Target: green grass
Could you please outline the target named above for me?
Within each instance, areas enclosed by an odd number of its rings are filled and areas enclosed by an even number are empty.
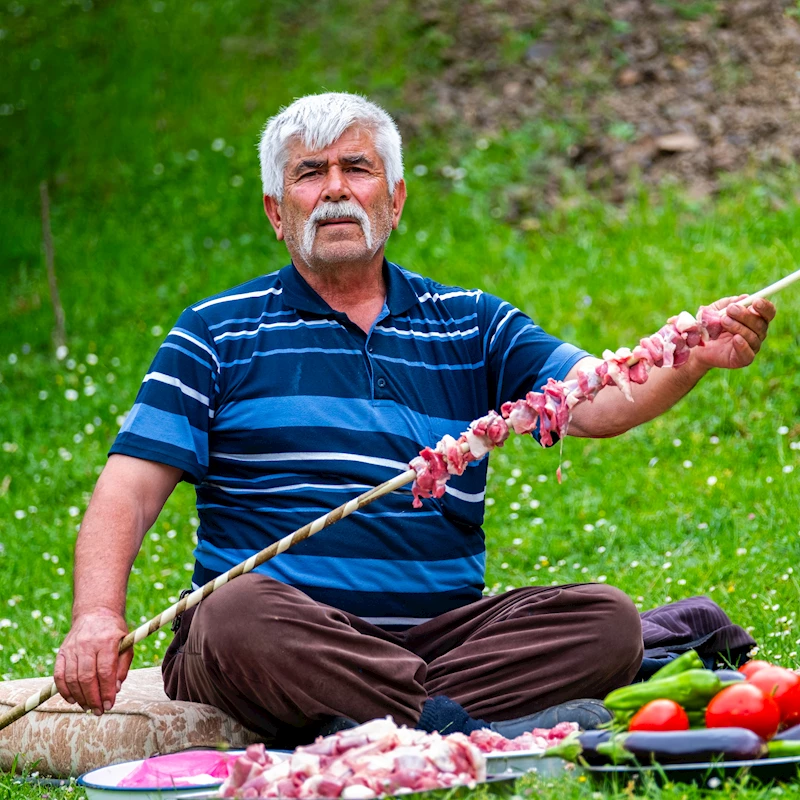
[[[0,14],[0,68],[11,77],[13,113],[0,116],[0,157],[7,180],[0,215],[0,312],[0,524],[0,675],[5,679],[51,674],[54,652],[69,627],[71,556],[76,530],[111,442],[158,345],[181,309],[188,303],[285,264],[286,258],[263,217],[254,143],[266,117],[300,93],[324,89],[364,90],[401,115],[414,105],[401,88],[412,71],[436,64],[436,37],[421,30],[411,4],[357,5],[326,1],[312,20],[287,3],[242,2],[215,3],[114,3],[10,4]],[[524,585],[604,580],[626,590],[643,609],[702,592],[717,600],[735,621],[751,629],[765,657],[797,666],[800,508],[800,292],[795,287],[779,299],[780,312],[761,357],[748,371],[713,374],[670,414],[613,441],[566,440],[564,485],[555,482],[558,455],[516,438],[492,458],[487,520],[489,591]],[[389,258],[443,281],[485,288],[516,303],[549,330],[595,352],[630,344],[659,327],[667,316],[734,292],[755,290],[796,268],[800,215],[793,192],[797,174],[736,177],[714,203],[693,203],[666,189],[657,202],[645,193],[622,209],[607,206],[583,193],[580,174],[562,175],[568,200],[547,213],[528,184],[547,171],[547,152],[570,145],[577,131],[563,122],[544,120],[529,128],[475,141],[460,127],[448,139],[427,134],[405,142],[410,197],[401,228],[389,243]],[[194,528],[193,491],[184,484],[173,495],[143,546],[131,579],[127,619],[133,624],[157,614],[188,584]],[[67,320],[69,355],[57,361],[51,343],[52,316],[40,246],[38,180],[51,180],[56,263]],[[518,785],[519,795],[549,798],[632,796],[695,798],[694,788],[598,787],[585,781],[528,779]],[[0,776],[0,796],[70,797],[75,791],[22,785]],[[135,666],[159,664],[168,636],[159,633],[137,647]],[[747,800],[779,793],[745,787],[734,794]],[[522,216],[519,230],[504,222]]]

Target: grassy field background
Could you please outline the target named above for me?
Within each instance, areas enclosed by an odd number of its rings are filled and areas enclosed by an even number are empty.
[[[401,89],[410,75],[438,68],[437,43],[406,0],[381,5],[320,2],[313,16],[289,2],[79,2],[7,4],[0,13],[0,68],[5,77],[0,106],[0,159],[5,177],[0,216],[0,532],[0,678],[51,674],[55,650],[69,628],[72,554],[77,528],[110,445],[158,345],[183,306],[284,264],[287,259],[262,213],[255,143],[266,118],[301,93],[324,90],[363,91],[400,116],[414,103]],[[749,370],[713,374],[671,413],[614,441],[566,440],[564,485],[555,483],[558,454],[517,438],[493,457],[486,529],[489,545],[488,590],[529,585],[604,580],[626,590],[643,609],[696,594],[709,594],[758,640],[762,657],[797,667],[800,557],[800,370],[800,290],[789,289],[778,299],[779,313],[763,352]],[[544,147],[566,146],[574,133],[568,123],[546,121],[485,140],[454,127],[452,138],[422,134],[404,142],[410,202],[386,253],[392,260],[446,282],[487,289],[515,303],[549,330],[594,352],[629,344],[660,327],[666,317],[723,295],[756,290],[797,268],[800,222],[794,170],[733,176],[715,200],[692,201],[674,187],[613,207],[581,190],[581,173],[563,174],[567,200],[523,229],[505,224],[505,188],[541,168]],[[189,583],[195,519],[191,487],[181,485],[148,535],[131,579],[127,617],[132,625],[158,613]],[[67,320],[68,354],[58,360],[51,339],[53,320],[42,253],[38,184],[50,183],[57,274]],[[528,781],[517,791],[547,798],[609,796],[618,792],[575,781]],[[162,632],[137,647],[135,666],[158,664],[167,642]],[[53,789],[25,786],[0,776],[0,796],[53,794]],[[694,789],[618,788],[621,794],[693,798]],[[761,797],[774,791],[744,788],[736,796]]]

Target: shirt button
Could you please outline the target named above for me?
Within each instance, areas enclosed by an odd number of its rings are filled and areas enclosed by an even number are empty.
[[[386,381],[383,377],[381,377],[376,381],[378,388],[382,389],[386,387],[387,382]]]

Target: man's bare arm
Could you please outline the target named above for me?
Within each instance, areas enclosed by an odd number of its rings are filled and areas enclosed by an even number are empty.
[[[631,386],[634,402],[629,402],[616,387],[609,387],[598,393],[594,401],[581,403],[575,407],[569,429],[570,435],[597,438],[615,436],[662,414],[685,396],[712,367],[733,369],[747,366],[754,360],[766,336],[769,324],[775,315],[775,305],[764,299],[758,299],[748,309],[736,303],[740,298],[723,298],[711,307],[728,312],[723,318],[723,334],[717,339],[709,342],[703,347],[692,348],[688,363],[677,369],[653,368],[645,384]],[[585,358],[578,362],[568,374],[567,379],[575,378],[578,371],[592,368],[599,363],[599,359]]]
[[[98,715],[112,707],[121,683],[126,677],[133,653],[118,654],[119,641],[128,632],[125,620],[125,603],[129,574],[146,532],[152,526],[165,502],[182,476],[180,469],[150,461],[112,454],[99,479],[80,528],[75,554],[72,626],[58,653],[53,676],[59,691],[68,702],[76,702]]]

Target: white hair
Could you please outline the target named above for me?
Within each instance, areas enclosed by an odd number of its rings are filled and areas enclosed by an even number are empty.
[[[383,163],[390,195],[394,192],[395,186],[403,177],[402,147],[400,133],[395,123],[385,110],[360,95],[347,93],[323,93],[299,98],[268,120],[260,139],[259,150],[263,192],[281,202],[284,191],[284,173],[288,160],[288,147],[292,137],[299,137],[305,146],[313,150],[320,150],[334,143],[354,124],[370,130],[375,148]]]

